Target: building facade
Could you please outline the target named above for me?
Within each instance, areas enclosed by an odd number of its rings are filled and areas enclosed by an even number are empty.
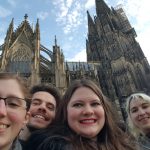
[[[88,23],[88,36],[86,42],[87,58],[87,62],[66,62],[62,51],[58,45],[56,37],[55,36],[54,45],[51,51],[40,43],[40,33],[39,20],[37,20],[34,31],[28,21],[26,14],[24,19],[14,32],[14,20],[13,18],[8,28],[4,43],[0,47],[1,54],[0,61],[0,72],[9,72],[18,73],[27,80],[29,86],[42,82],[47,82],[52,84],[59,88],[62,93],[64,92],[72,80],[80,78],[89,78],[97,82],[104,93],[106,95],[123,110],[124,104],[126,97],[135,92],[144,92],[150,95],[150,87],[149,83],[150,79],[150,67],[146,58],[139,44],[136,40],[136,33],[134,29],[130,24],[122,8],[121,7],[115,8],[109,8],[103,0],[95,0],[96,6],[96,15],[93,19],[87,11]]]
[[[88,19],[88,37],[86,42],[87,50],[87,62],[92,62],[96,64],[98,72],[98,76],[102,90],[105,94],[113,100],[117,100],[120,104],[121,108],[124,107],[125,99],[131,94],[137,92],[144,92],[150,95],[150,83],[149,85],[150,77],[150,67],[146,58],[139,44],[136,40],[136,33],[134,29],[130,24],[123,10],[120,6],[110,9],[107,5],[103,0],[96,0],[96,15],[93,20],[87,11]]]

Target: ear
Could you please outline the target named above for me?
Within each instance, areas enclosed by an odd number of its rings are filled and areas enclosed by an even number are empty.
[[[25,116],[25,118],[24,123],[23,121],[24,126],[29,122],[30,114],[30,112],[28,111]]]

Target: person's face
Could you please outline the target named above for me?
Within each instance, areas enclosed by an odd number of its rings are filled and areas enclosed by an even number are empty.
[[[19,107],[15,105],[15,104],[11,102],[9,105],[10,108],[6,107],[4,100],[1,98],[14,97],[23,98],[24,100],[24,96],[17,81],[12,79],[0,79],[0,98],[1,96],[0,103],[0,148],[1,150],[5,149],[9,149],[13,141],[18,135],[20,131],[28,121],[29,115],[26,111],[25,104],[24,106],[25,102],[24,101],[20,101],[22,107]]]
[[[67,107],[67,112],[68,124],[71,129],[78,134],[84,137],[89,138],[95,138],[102,129],[104,125],[105,121],[105,115],[103,107],[99,98],[91,89],[84,87],[80,87],[74,92]]]
[[[146,133],[150,131],[150,103],[147,102],[139,98],[139,99],[134,100],[136,99],[131,100],[130,105],[130,115],[131,119],[133,122],[133,124],[143,132]]]
[[[40,91],[33,94],[32,101],[29,111],[31,115],[29,122],[29,125],[33,127],[38,129],[45,128],[51,123],[55,116],[56,103],[55,99],[50,93],[42,91]]]

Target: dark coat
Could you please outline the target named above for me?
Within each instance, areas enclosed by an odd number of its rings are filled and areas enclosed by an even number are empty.
[[[63,137],[57,136],[51,136],[53,137],[49,137],[42,142],[44,143],[40,144],[40,146],[36,149],[39,150],[71,150],[69,145],[70,145]]]

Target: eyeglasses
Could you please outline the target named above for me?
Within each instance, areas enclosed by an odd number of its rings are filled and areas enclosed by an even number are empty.
[[[12,110],[18,110],[16,109],[22,108],[26,109],[27,107],[27,103],[26,99],[15,97],[10,97],[4,98],[0,97],[0,100],[4,100],[5,104],[7,109]]]

